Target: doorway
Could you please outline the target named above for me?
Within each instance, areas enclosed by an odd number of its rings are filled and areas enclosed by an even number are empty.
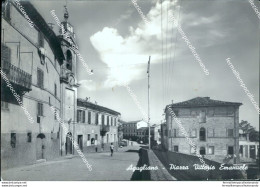
[[[78,144],[81,151],[83,150],[83,135],[78,135]]]
[[[70,131],[68,134],[67,132],[66,141],[66,154],[72,154],[72,135]]]
[[[41,133],[37,135],[36,142],[36,160],[46,159],[45,158],[44,152],[45,148],[45,135]]]

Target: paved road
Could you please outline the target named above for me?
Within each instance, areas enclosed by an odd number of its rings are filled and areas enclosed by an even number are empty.
[[[136,166],[139,159],[138,150],[140,149],[139,145],[135,144],[131,146],[120,148],[118,152],[115,152],[113,157],[110,156],[109,153],[93,153],[85,154],[87,160],[92,166],[92,171],[89,171],[85,165],[80,157],[74,157],[69,159],[65,159],[64,157],[54,161],[50,161],[43,163],[22,167],[9,169],[9,170],[2,171],[2,176],[3,180],[35,181],[77,181],[100,180],[130,180],[134,172],[125,170],[131,165]]]

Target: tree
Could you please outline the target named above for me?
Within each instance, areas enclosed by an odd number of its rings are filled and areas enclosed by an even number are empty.
[[[249,140],[252,141],[259,141],[259,132],[255,130],[256,129],[252,126],[251,126],[249,122],[247,121],[242,120],[239,124],[239,129],[243,130],[244,135],[245,134],[249,134]]]

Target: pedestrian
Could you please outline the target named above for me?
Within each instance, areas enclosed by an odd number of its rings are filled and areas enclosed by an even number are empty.
[[[111,158],[113,155],[114,147],[113,143],[111,143],[110,148],[111,154]]]

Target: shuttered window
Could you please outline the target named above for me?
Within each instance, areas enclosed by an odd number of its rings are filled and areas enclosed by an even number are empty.
[[[45,48],[44,47],[44,36],[42,32],[38,32],[38,43],[39,47]]]
[[[107,125],[109,126],[110,125],[109,122],[109,116],[107,116]]]
[[[39,116],[43,116],[43,103],[38,103],[37,108],[37,115]]]
[[[37,83],[38,87],[43,88],[44,86],[44,74],[42,70],[38,68],[37,71]]]
[[[85,111],[82,111],[82,118],[83,116],[82,121],[84,124],[85,122]]]
[[[99,123],[99,117],[98,113],[96,113],[95,122],[96,125],[100,124]]]
[[[199,118],[199,123],[206,123],[206,112],[204,111],[200,111]]]
[[[89,110],[88,115],[88,124],[91,124],[91,112]]]

